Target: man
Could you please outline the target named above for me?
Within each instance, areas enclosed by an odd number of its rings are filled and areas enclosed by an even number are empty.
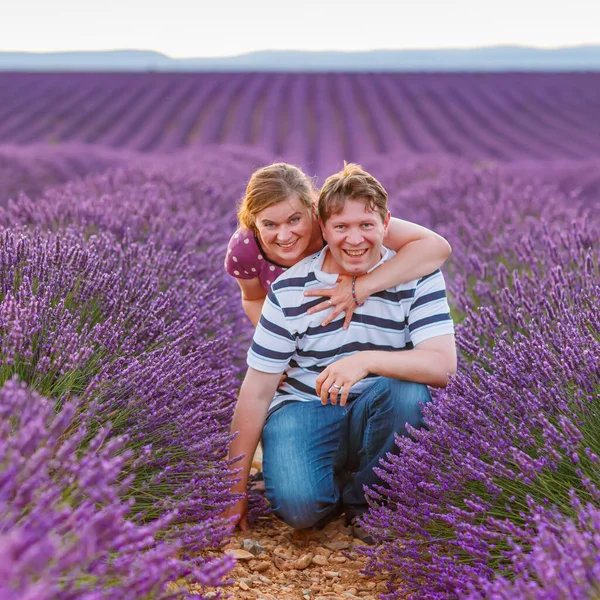
[[[264,305],[247,359],[249,368],[241,388],[231,430],[240,432],[231,444],[230,457],[245,456],[233,466],[241,469],[240,480],[231,489],[245,493],[251,460],[261,435],[263,442],[263,469],[267,497],[276,515],[295,528],[320,526],[344,512],[358,537],[364,537],[356,519],[368,509],[363,487],[379,482],[373,468],[386,453],[396,451],[395,434],[407,435],[406,423],[418,428],[422,425],[421,404],[432,400],[426,385],[443,386],[456,369],[456,349],[443,278],[439,270],[421,279],[373,295],[357,307],[348,330],[343,329],[344,316],[322,327],[323,315],[306,312],[323,299],[309,300],[303,294],[310,289],[334,286],[340,273],[359,277],[393,256],[382,244],[390,219],[385,190],[376,179],[356,165],[350,164],[325,182],[318,201],[319,220],[327,247],[290,268],[273,284]],[[236,516],[242,529],[246,528],[247,499],[242,500],[228,511],[226,516]],[[288,377],[280,383],[283,371]]]

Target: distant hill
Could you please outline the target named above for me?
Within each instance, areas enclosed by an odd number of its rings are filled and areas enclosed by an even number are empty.
[[[130,50],[42,53],[14,52],[0,52],[0,71],[226,71],[284,71],[486,71],[600,71],[600,45],[551,49],[543,49],[515,46],[503,46],[468,49],[398,50],[382,50],[359,52],[259,51],[232,57],[174,59],[155,51]]]

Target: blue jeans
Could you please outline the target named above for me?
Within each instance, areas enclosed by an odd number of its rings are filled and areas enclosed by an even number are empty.
[[[268,417],[262,433],[263,451],[263,471],[267,498],[277,516],[294,528],[321,526],[344,512],[350,518],[365,512],[368,507],[362,487],[384,482],[372,470],[388,452],[397,453],[394,434],[407,435],[406,422],[417,429],[423,425],[421,405],[432,400],[426,385],[381,377],[367,390],[343,406],[328,404],[324,406],[319,402],[290,402],[278,408]]]

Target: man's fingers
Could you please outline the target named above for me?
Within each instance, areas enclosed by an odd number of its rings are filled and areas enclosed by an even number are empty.
[[[337,404],[339,389],[333,385],[332,385],[330,389],[330,400],[332,405],[336,405]]]
[[[243,511],[246,509],[239,509],[236,504],[235,506],[229,509],[224,513],[221,516],[226,519],[230,520],[230,521],[234,527],[239,527],[241,531],[245,531],[249,528],[247,518],[247,513]]]
[[[321,390],[323,383],[323,381],[326,377],[325,372],[323,372],[316,378],[316,382],[315,388],[316,386],[316,392],[318,396],[321,396]]]
[[[325,390],[324,383],[325,378],[326,380],[325,372],[324,372],[317,378],[316,383],[316,391],[323,405],[325,402],[323,396]]]
[[[344,405],[349,393],[342,384],[337,382],[339,375],[328,372],[325,370],[316,378],[316,391],[320,398],[323,405],[326,405],[328,400],[330,401],[332,405],[336,405],[341,398],[344,398]]]
[[[344,395],[345,391],[344,387],[342,384],[334,382],[329,389],[331,404],[336,405],[340,396],[340,393]]]
[[[322,404],[325,405],[327,404],[327,401],[329,393],[329,388],[324,384],[323,383],[321,390],[320,396]]]
[[[322,382],[319,396],[323,405],[327,404],[327,401],[333,381],[329,376]]]
[[[344,387],[341,396],[340,400],[340,404],[341,406],[345,406],[349,395],[349,385],[347,390],[345,385]]]

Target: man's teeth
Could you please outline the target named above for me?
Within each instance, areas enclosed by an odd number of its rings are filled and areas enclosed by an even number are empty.
[[[365,250],[356,250],[358,251],[345,250],[345,251],[348,255],[356,257],[361,256],[367,251]]]

